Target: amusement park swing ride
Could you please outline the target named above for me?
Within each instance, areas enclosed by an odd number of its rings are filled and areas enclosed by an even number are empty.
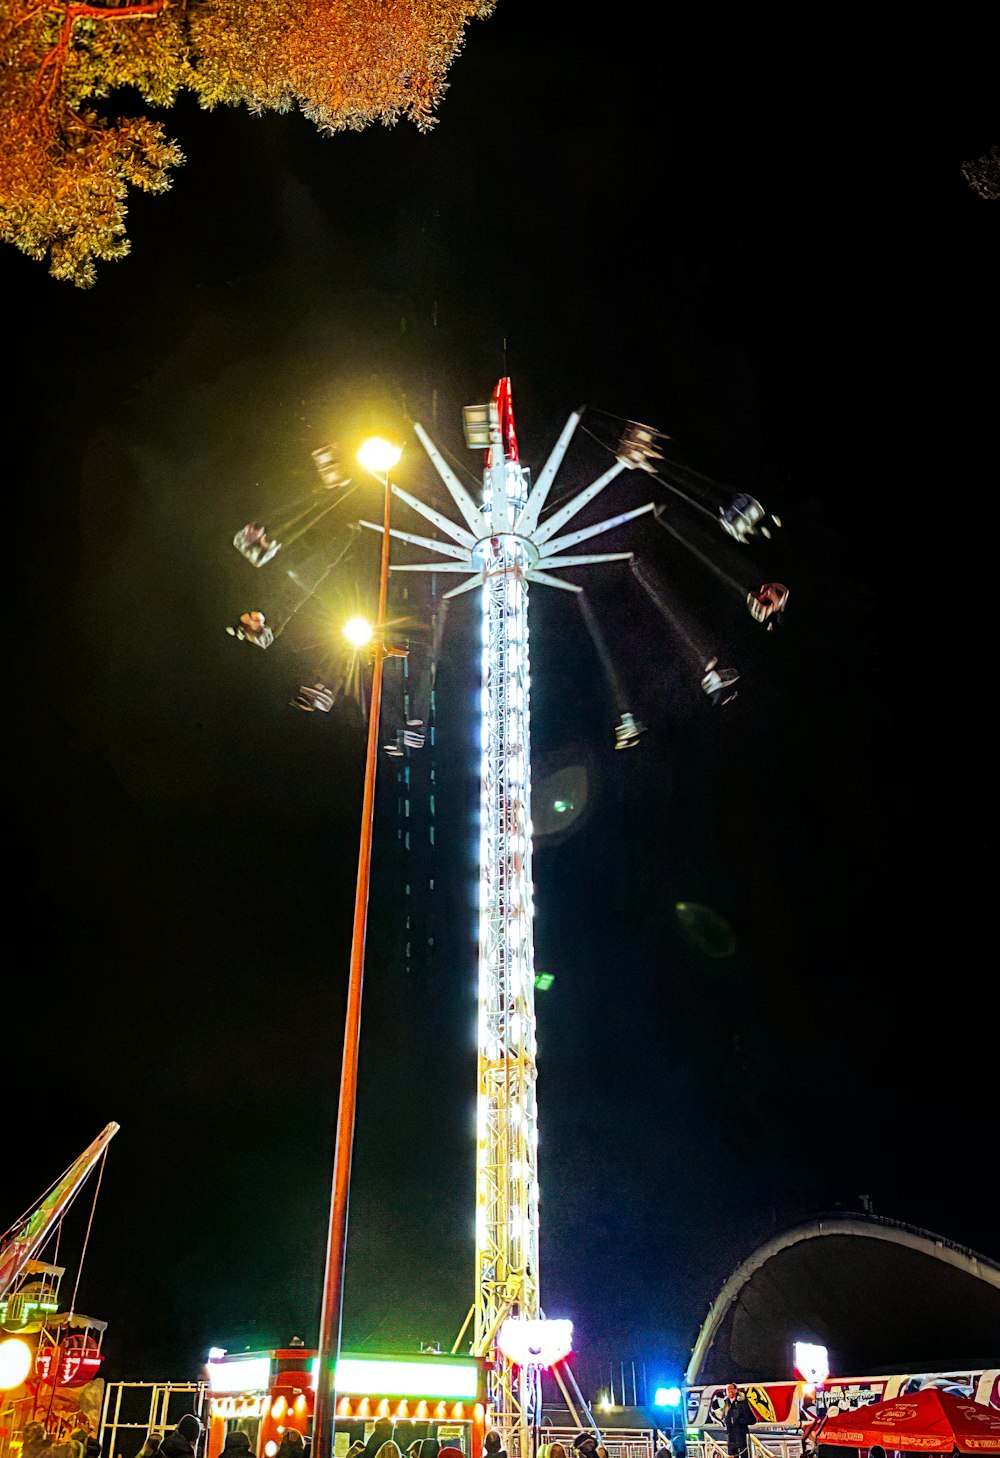
[[[449,1358],[436,1352],[414,1359],[353,1357],[339,1350],[346,1201],[338,1243],[333,1217],[319,1355],[301,1346],[237,1357],[213,1350],[207,1368],[211,1416],[206,1458],[217,1458],[229,1421],[254,1422],[256,1458],[273,1458],[279,1436],[289,1425],[305,1433],[313,1416],[314,1458],[330,1458],[375,1417],[389,1417],[459,1445],[466,1458],[480,1458],[486,1427],[497,1428],[510,1458],[530,1458],[541,1415],[541,1372],[549,1368],[577,1425],[596,1426],[565,1358],[572,1347],[571,1322],[545,1319],[540,1292],[537,1063],[533,922],[529,635],[528,594],[534,584],[574,593],[616,705],[615,749],[635,748],[645,727],[635,718],[593,609],[579,585],[562,572],[625,560],[693,663],[708,701],[721,706],[735,697],[738,674],[699,647],[654,574],[629,551],[577,552],[580,545],[648,514],[744,601],[752,617],[769,629],[780,620],[789,593],[779,582],[747,590],[694,544],[652,500],[580,528],[570,523],[625,471],[639,470],[743,545],[779,524],[749,495],[726,496],[714,483],[664,455],[665,434],[637,422],[606,417],[599,430],[583,429],[612,455],[611,464],[584,489],[571,489],[545,514],[557,473],[586,412],[573,411],[535,482],[520,461],[509,378],[502,378],[487,403],[463,410],[466,445],[485,454],[478,501],[419,423],[413,428],[460,518],[454,520],[385,476],[385,520],[353,524],[345,544],[315,572],[288,570],[282,615],[274,628],[258,608],[244,613],[226,630],[237,639],[266,650],[361,539],[361,528],[383,533],[380,609],[375,631],[366,800],[369,853],[383,659],[407,654],[384,640],[387,572],[460,577],[443,595],[422,683],[383,752],[396,759],[419,753],[426,741],[426,707],[448,602],[478,589],[481,602],[481,690],[480,847],[475,1271],[473,1301]],[[37,1259],[118,1127],[112,1123],[0,1242],[0,1300],[5,1331],[31,1313],[25,1305],[36,1285],[45,1297],[58,1269]],[[249,522],[232,539],[238,553],[258,571],[309,535],[356,489],[335,448],[312,453],[322,485],[267,523]],[[74,1315],[75,1289],[66,1331],[53,1338],[51,1318],[41,1321],[37,1354],[27,1355],[42,1383],[48,1370],[64,1385],[98,1370],[103,1323]],[[327,714],[352,685],[346,675],[335,688],[322,680],[301,686],[291,704],[306,712]],[[353,1089],[349,1126],[339,1123],[332,1216],[349,1177],[353,1124]],[[395,497],[437,530],[433,537],[390,526],[389,507]],[[360,874],[351,975],[358,974],[355,1033],[359,1025],[365,918],[359,936]],[[432,561],[389,562],[389,537],[432,554]]]
[[[572,1371],[559,1365],[571,1348],[571,1324],[544,1320],[539,1279],[537,1052],[534,987],[528,593],[533,584],[575,593],[619,710],[614,747],[633,748],[644,728],[631,713],[598,623],[579,585],[560,575],[565,570],[630,560],[638,580],[688,650],[700,652],[651,576],[629,551],[578,552],[576,548],[648,513],[745,600],[752,617],[770,629],[779,619],[789,595],[784,585],[770,582],[748,592],[686,539],[651,500],[584,527],[571,527],[572,520],[624,472],[639,469],[715,521],[737,544],[771,533],[763,507],[746,493],[709,506],[695,497],[697,473],[685,471],[680,482],[659,475],[664,434],[636,422],[620,422],[608,468],[582,490],[573,490],[545,516],[551,489],[584,411],[571,414],[535,483],[520,462],[509,378],[502,378],[488,403],[463,410],[466,446],[485,452],[480,499],[476,499],[419,422],[412,427],[458,512],[457,521],[391,481],[385,464],[385,523],[362,520],[360,526],[383,535],[383,580],[371,714],[377,721],[383,656],[403,651],[384,646],[385,572],[455,575],[462,579],[443,595],[443,603],[479,590],[482,614],[475,1298],[452,1352],[457,1352],[471,1325],[470,1353],[485,1364],[485,1421],[499,1429],[508,1453],[527,1458],[541,1409],[541,1370],[551,1368],[573,1413]],[[257,568],[282,547],[280,531],[254,521],[238,532],[233,545]],[[711,655],[699,661],[700,686],[714,705],[732,700],[738,675]],[[260,610],[252,610],[227,631],[263,649],[274,641],[271,629]],[[434,537],[389,526],[389,499],[401,501],[437,530]],[[329,712],[336,694],[321,682],[302,686],[293,704],[309,712]],[[424,745],[424,720],[410,717],[385,753],[398,756]],[[335,449],[314,453],[326,489],[349,485]],[[388,562],[389,537],[435,555],[432,561]],[[338,1351],[342,1270],[332,1312],[328,1343]],[[353,1137],[353,1101],[349,1126],[338,1125],[338,1144]],[[319,1438],[320,1458],[327,1458],[328,1438]],[[578,1388],[577,1405],[591,1418]],[[370,725],[370,747],[379,729]],[[335,1264],[333,1224],[330,1263]],[[339,1257],[342,1266],[345,1210]]]

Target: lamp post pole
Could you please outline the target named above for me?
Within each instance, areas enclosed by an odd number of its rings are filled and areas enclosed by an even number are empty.
[[[385,623],[389,566],[391,489],[387,464],[384,473],[384,511],[379,586],[378,613],[373,636],[373,669],[350,964],[326,1262],[319,1335],[312,1450],[313,1458],[333,1458],[336,1397],[336,1365],[340,1350],[350,1181],[355,1124],[361,1006],[371,863],[374,800],[385,645]]]

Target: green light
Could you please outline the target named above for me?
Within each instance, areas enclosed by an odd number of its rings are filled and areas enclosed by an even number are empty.
[[[357,1396],[396,1396],[477,1400],[479,1368],[473,1361],[414,1361],[355,1357],[344,1355],[336,1362],[335,1379],[337,1392]],[[314,1377],[318,1363],[314,1359],[312,1366]]]
[[[563,799],[556,799],[553,803],[553,808],[556,813],[562,814],[574,808],[572,801]]]
[[[538,973],[534,980],[534,985],[537,990],[542,991],[549,990],[553,984],[554,980],[554,974],[550,973]]]

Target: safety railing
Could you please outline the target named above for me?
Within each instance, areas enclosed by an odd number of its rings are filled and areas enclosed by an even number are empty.
[[[790,1435],[766,1434],[758,1435],[751,1432],[751,1458],[802,1458],[802,1440],[799,1434]]]
[[[775,1434],[758,1435],[750,1432],[748,1458],[801,1458],[801,1439],[798,1435],[786,1436]],[[702,1429],[702,1437],[698,1439],[687,1438],[686,1444],[687,1458],[728,1458],[725,1442]]]
[[[654,1433],[652,1429],[617,1429],[601,1429],[601,1439],[609,1458],[654,1458]],[[538,1448],[545,1444],[560,1443],[569,1451],[580,1430],[573,1427],[546,1427],[538,1431]]]
[[[102,1446],[103,1458],[131,1458],[138,1453],[150,1431],[164,1433],[170,1430],[185,1412],[191,1412],[204,1422],[207,1388],[206,1382],[185,1383],[109,1382],[105,1388],[98,1438]]]

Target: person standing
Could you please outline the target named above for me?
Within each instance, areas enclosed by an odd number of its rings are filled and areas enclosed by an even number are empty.
[[[288,1427],[282,1435],[277,1451],[276,1458],[304,1458],[305,1450],[303,1435],[296,1429]]]
[[[72,1431],[71,1438],[80,1443],[83,1450],[84,1458],[101,1458],[102,1449],[100,1444],[92,1435],[86,1422],[82,1422],[79,1426]]]
[[[35,1420],[27,1423],[21,1433],[22,1445],[21,1450],[22,1458],[42,1458],[49,1453],[53,1445],[51,1436],[49,1435],[43,1422]]]
[[[164,1437],[159,1448],[157,1458],[195,1458],[202,1431],[202,1423],[195,1414],[186,1414],[179,1419],[175,1428]]]
[[[227,1433],[224,1446],[220,1454],[220,1458],[251,1458],[253,1451],[249,1436],[246,1432],[239,1429],[235,1429]]]
[[[386,1442],[393,1438],[393,1424],[390,1419],[381,1417],[375,1420],[373,1429],[366,1442],[361,1458],[376,1458],[376,1455]]]
[[[756,1421],[756,1417],[746,1395],[733,1383],[728,1383],[727,1388],[727,1396],[723,1414],[723,1420],[727,1435],[727,1452],[731,1458],[748,1458],[749,1446],[749,1429]]]

